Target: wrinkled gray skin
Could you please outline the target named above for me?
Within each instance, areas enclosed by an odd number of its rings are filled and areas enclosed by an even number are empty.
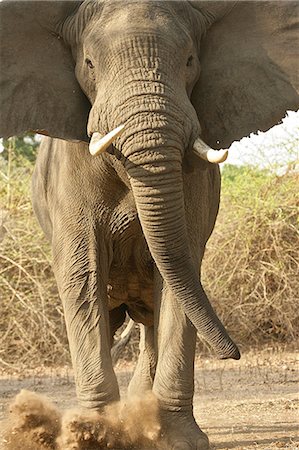
[[[76,77],[92,106],[88,121],[88,132],[106,133],[123,123],[125,130],[108,152],[96,157],[90,156],[87,144],[45,138],[41,146],[33,179],[33,205],[40,223],[52,246],[54,270],[64,310],[79,403],[84,407],[98,409],[119,398],[119,391],[111,360],[110,350],[114,332],[123,322],[127,311],[134,320],[142,324],[139,361],[129,389],[132,394],[152,389],[160,402],[163,433],[170,449],[205,449],[208,445],[208,439],[195,422],[192,410],[195,343],[197,330],[221,358],[239,358],[239,352],[215,314],[205,294],[198,276],[206,242],[213,230],[219,203],[220,178],[218,166],[197,159],[191,151],[194,140],[201,134],[198,116],[203,118],[203,135],[216,145],[216,138],[228,143],[258,128],[267,129],[283,116],[285,109],[298,108],[298,98],[287,75],[288,61],[286,50],[293,38],[281,40],[285,46],[264,49],[273,39],[270,11],[274,11],[274,29],[283,23],[283,32],[293,33],[293,9],[289,8],[288,17],[266,6],[241,5],[231,13],[232,5],[229,1],[223,20],[217,16],[225,1],[206,9],[206,2],[127,1],[123,3],[108,0],[103,2],[84,2],[76,13],[61,20],[54,17],[50,25],[39,17],[41,8],[32,13],[30,5],[11,32],[15,17],[6,5],[0,5],[7,17],[7,26],[3,33],[8,75],[4,73],[5,93],[2,104],[6,109],[2,135],[19,132],[26,129],[42,129],[45,134],[67,138],[74,136],[72,120],[79,136],[78,105],[83,102],[71,77],[69,46],[76,64]],[[204,46],[203,58],[205,70],[200,78],[200,41],[212,24],[212,31]],[[36,43],[40,43],[36,57],[25,56]],[[49,8],[49,19],[56,13],[51,2],[42,8]],[[237,33],[246,29],[250,17],[250,25],[243,40]],[[239,56],[245,60],[236,71],[234,65]],[[10,44],[20,33],[21,38],[13,46],[13,58]],[[35,15],[40,18],[33,24],[29,22]],[[30,114],[23,108],[30,104]],[[20,54],[19,67],[15,64]]]
[[[90,156],[87,145],[45,139],[41,147],[33,180],[33,204],[40,223],[52,244],[54,270],[63,304],[72,359],[76,374],[77,395],[81,405],[90,408],[98,408],[119,398],[119,391],[110,356],[111,336],[124,320],[126,309],[133,319],[144,324],[140,355],[136,371],[129,388],[130,393],[141,393],[151,388],[161,403],[163,423],[171,447],[182,448],[185,441],[193,448],[205,448],[208,440],[194,421],[192,410],[194,361],[196,330],[185,314],[184,305],[188,301],[193,321],[208,336],[221,357],[239,356],[208,304],[209,319],[202,305],[208,302],[198,280],[198,273],[206,242],[213,229],[219,204],[220,179],[218,166],[202,162],[189,156],[193,169],[182,169],[182,163],[194,139],[199,135],[200,127],[189,97],[200,71],[196,43],[192,38],[191,20],[200,25],[191,15],[191,7],[181,8],[179,4],[128,3],[126,12],[120,12],[117,4],[109,3],[89,21],[77,45],[73,47],[78,81],[93,105],[88,122],[88,132],[111,130],[121,123],[125,123],[125,131],[117,145],[121,152],[120,160],[109,154],[97,157]],[[66,23],[64,30],[66,36],[70,32]]]
[[[127,126],[119,144],[124,156],[120,161],[108,154],[94,158],[88,154],[88,146],[47,139],[41,145],[33,182],[33,205],[41,224],[52,244],[54,270],[64,308],[72,359],[76,374],[77,395],[81,405],[90,408],[98,408],[119,398],[119,392],[110,357],[111,335],[124,320],[125,308],[136,321],[144,323],[143,346],[136,371],[130,386],[130,392],[139,393],[152,388],[161,403],[166,430],[173,442],[188,441],[196,448],[196,441],[207,442],[192,416],[193,367],[196,332],[169,286],[186,291],[189,284],[197,282],[195,275],[203,255],[204,245],[212,230],[218,209],[220,180],[217,166],[202,167],[201,176],[194,169],[191,174],[182,172],[182,160],[192,137],[199,132],[199,125],[188,96],[199,74],[199,67],[193,42],[186,28],[188,14],[174,21],[168,18],[177,5],[157,8],[134,5],[124,17],[115,6],[108,4],[99,16],[95,16],[85,29],[79,44],[74,50],[77,63],[76,74],[81,86],[93,105],[88,125],[89,132],[113,128],[123,122]],[[166,26],[175,38],[171,44],[166,43],[163,30]],[[158,261],[160,270],[168,280],[168,286],[156,268],[152,258]],[[91,70],[85,62],[88,56],[95,68]],[[191,54],[195,56],[190,67],[186,65]],[[139,18],[146,13],[150,17],[142,23]],[[204,163],[192,161],[199,170]],[[155,332],[153,309],[157,312]],[[184,197],[188,231],[185,226]],[[100,72],[105,82],[98,82]],[[105,49],[98,58],[100,47]],[[99,36],[98,28],[105,29]],[[183,198],[182,183],[186,192]],[[122,33],[115,32],[121,27]],[[155,350],[154,335],[157,341]]]

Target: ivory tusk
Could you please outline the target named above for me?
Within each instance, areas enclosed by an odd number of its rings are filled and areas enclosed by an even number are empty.
[[[219,163],[223,162],[227,159],[228,155],[228,150],[224,149],[220,150],[215,150],[211,148],[204,142],[199,138],[197,138],[194,144],[193,149],[193,150],[199,157],[212,163]]]
[[[107,134],[103,136],[103,135],[97,132],[93,133],[89,144],[89,148],[90,154],[94,156],[105,151],[117,137],[121,134],[122,134],[124,128],[123,124],[116,128],[111,131]]]

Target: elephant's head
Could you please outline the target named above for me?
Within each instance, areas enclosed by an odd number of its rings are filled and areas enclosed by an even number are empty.
[[[220,148],[253,131],[267,129],[279,121],[288,109],[298,109],[299,98],[295,90],[296,78],[295,39],[297,2],[229,2],[133,0],[123,1],[87,1],[81,2],[4,2],[0,4],[3,28],[1,39],[3,45],[1,87],[3,93],[1,135],[6,136],[23,132],[29,129],[65,139],[87,140],[86,131],[92,138],[92,150],[97,149],[99,135],[105,135],[123,123],[124,127],[115,144],[129,176],[141,224],[151,253],[162,276],[181,304],[190,320],[221,357],[239,358],[239,352],[212,309],[198,278],[187,242],[182,175],[182,160],[196,142],[201,147],[200,134],[211,147]]]

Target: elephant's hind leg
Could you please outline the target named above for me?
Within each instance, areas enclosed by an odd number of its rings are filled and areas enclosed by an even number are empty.
[[[140,328],[140,335],[139,354],[137,364],[132,378],[129,385],[128,391],[130,396],[142,396],[147,391],[152,389],[153,381],[155,373],[156,367],[156,355],[154,343],[154,326],[146,326],[142,324],[139,324]]]
[[[76,222],[72,217],[75,211],[68,211],[69,215],[64,215],[64,221],[55,224],[53,232],[53,252],[54,270],[64,310],[67,331],[72,361],[75,373],[77,395],[79,403],[85,408],[100,409],[108,403],[119,399],[119,390],[115,374],[113,370],[110,351],[110,338],[109,315],[107,301],[107,285],[109,265],[109,250],[105,241],[101,236],[93,219],[81,215],[81,220]]]

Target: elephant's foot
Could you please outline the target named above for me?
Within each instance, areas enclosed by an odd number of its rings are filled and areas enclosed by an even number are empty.
[[[161,415],[162,435],[163,443],[167,445],[167,449],[176,450],[205,450],[209,449],[209,441],[207,435],[200,430],[191,412],[178,412],[162,410]]]

